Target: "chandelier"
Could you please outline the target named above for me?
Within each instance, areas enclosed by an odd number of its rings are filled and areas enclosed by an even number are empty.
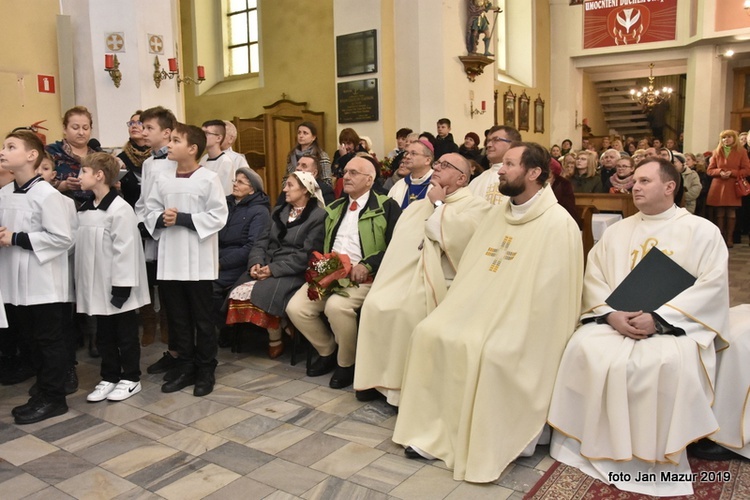
[[[640,90],[634,89],[630,89],[630,96],[632,100],[640,104],[643,108],[648,109],[653,107],[666,101],[671,97],[673,90],[671,87],[664,87],[660,90],[654,88],[654,84],[653,69],[654,65],[652,62],[649,66],[650,72],[648,86],[644,87]]]

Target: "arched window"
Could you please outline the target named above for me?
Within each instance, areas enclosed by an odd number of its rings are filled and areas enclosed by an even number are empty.
[[[256,74],[260,72],[258,15],[257,0],[228,0],[227,11],[227,52],[228,72],[230,76],[250,74]]]

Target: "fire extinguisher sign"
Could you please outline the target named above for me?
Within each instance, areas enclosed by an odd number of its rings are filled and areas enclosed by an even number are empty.
[[[55,94],[55,77],[50,75],[37,75],[38,89],[38,93],[48,93]]]

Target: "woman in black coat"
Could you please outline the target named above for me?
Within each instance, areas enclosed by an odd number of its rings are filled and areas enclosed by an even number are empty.
[[[226,324],[252,323],[267,329],[269,334],[268,354],[272,360],[284,353],[281,337],[280,321],[290,297],[304,284],[304,275],[312,250],[322,251],[326,215],[321,198],[316,197],[320,190],[312,174],[300,171],[291,173],[284,186],[285,203],[275,209],[272,215],[270,225],[250,252],[245,273],[238,279],[235,287],[229,294],[229,309]]]

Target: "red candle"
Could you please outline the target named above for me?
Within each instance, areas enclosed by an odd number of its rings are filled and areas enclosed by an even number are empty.
[[[481,107],[482,111],[485,111],[486,109],[486,101],[483,100],[481,103]]]
[[[178,71],[177,60],[176,58],[169,58],[168,61],[169,71],[172,72],[176,72]]]
[[[199,79],[205,79],[205,70],[204,66],[199,65],[198,67],[197,65],[197,74]]]
[[[105,69],[113,69],[114,67],[114,55],[112,54],[105,54]]]

